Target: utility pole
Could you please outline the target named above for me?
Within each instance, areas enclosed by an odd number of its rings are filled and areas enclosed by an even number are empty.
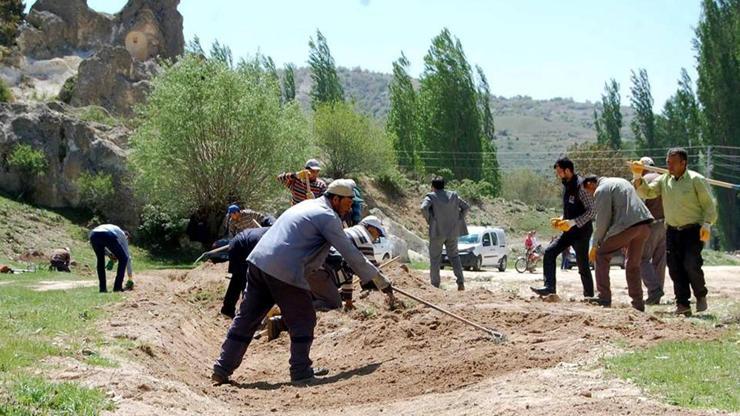
[[[711,145],[707,145],[707,151],[705,161],[706,165],[705,170],[705,177],[707,178],[711,178],[712,176],[712,149]]]

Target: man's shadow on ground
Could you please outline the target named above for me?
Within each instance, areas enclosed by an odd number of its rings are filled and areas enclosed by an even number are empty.
[[[334,383],[338,381],[349,379],[356,376],[365,376],[371,374],[379,368],[382,363],[372,363],[361,367],[350,370],[340,372],[330,376],[318,377],[307,383],[300,383],[284,382],[274,383],[264,382],[238,383],[232,382],[233,385],[239,388],[247,389],[268,390],[274,390],[279,389],[284,386],[292,386],[299,387],[316,386],[326,384]]]

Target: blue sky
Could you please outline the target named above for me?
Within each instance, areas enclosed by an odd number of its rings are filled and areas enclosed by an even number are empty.
[[[686,67],[695,80],[695,53],[692,47],[693,32],[700,15],[700,0],[457,0],[299,0],[291,1],[215,0],[182,0],[178,10],[183,14],[186,40],[197,34],[205,46],[216,39],[229,45],[236,56],[252,55],[257,51],[273,57],[279,67],[288,62],[304,66],[308,55],[308,40],[318,27],[327,38],[333,55],[338,65],[390,73],[392,63],[403,51],[412,63],[411,76],[418,77],[423,69],[423,58],[433,37],[445,26],[460,39],[470,63],[480,65],[487,74],[494,94],[503,96],[528,95],[536,98],[571,97],[578,101],[599,100],[606,80],[613,77],[621,84],[623,104],[627,104],[630,69],[647,68],[658,110],[675,90],[681,67]],[[124,6],[126,0],[88,0],[89,5],[97,10],[114,13]]]

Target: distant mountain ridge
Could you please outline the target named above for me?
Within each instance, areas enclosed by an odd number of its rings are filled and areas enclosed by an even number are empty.
[[[526,152],[531,150],[561,152],[573,143],[594,142],[596,136],[593,117],[595,103],[587,102],[577,102],[570,98],[554,98],[546,100],[539,100],[526,96],[505,97],[495,96],[491,99],[494,114],[498,149],[500,153]],[[384,123],[390,107],[389,92],[388,86],[392,78],[391,74],[375,72],[356,67],[351,69],[339,66],[338,73],[348,99],[354,100],[359,110]],[[309,96],[311,81],[309,67],[296,68],[295,79],[298,100],[308,109],[310,100]],[[622,106],[623,119],[622,138],[629,141],[635,139],[628,125],[633,117],[632,108]]]

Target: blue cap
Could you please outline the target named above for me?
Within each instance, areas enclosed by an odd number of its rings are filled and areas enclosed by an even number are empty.
[[[228,207],[227,212],[229,214],[235,213],[240,211],[239,205],[233,204]]]

